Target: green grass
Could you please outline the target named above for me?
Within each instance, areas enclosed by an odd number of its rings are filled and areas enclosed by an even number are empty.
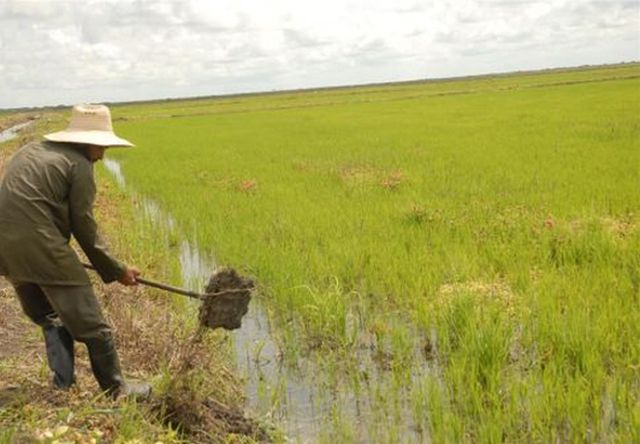
[[[637,441],[640,428],[639,386],[640,338],[640,66],[636,64],[598,69],[272,95],[128,106],[114,109],[117,131],[137,144],[134,150],[108,152],[121,162],[128,182],[137,192],[157,200],[178,222],[184,232],[223,262],[254,273],[263,288],[263,300],[275,317],[290,357],[316,351],[322,358],[349,361],[365,343],[385,359],[384,375],[367,383],[376,426],[366,427],[372,441],[412,440],[397,422],[398,410],[436,441]],[[328,438],[356,433],[338,410],[327,416]],[[347,364],[332,372],[358,386],[365,381]],[[425,360],[415,360],[414,346],[426,343],[432,349]]]

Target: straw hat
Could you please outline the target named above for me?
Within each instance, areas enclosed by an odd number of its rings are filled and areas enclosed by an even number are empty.
[[[85,104],[73,106],[70,123],[65,130],[45,135],[44,138],[50,141],[57,142],[62,142],[79,143],[97,145],[106,147],[111,146],[132,147],[134,145],[128,141],[118,137],[114,134],[112,125],[110,112],[107,106],[103,105]]]

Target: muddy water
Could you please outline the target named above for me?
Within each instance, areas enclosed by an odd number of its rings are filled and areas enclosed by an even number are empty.
[[[281,350],[273,336],[268,316],[259,299],[254,297],[249,307],[249,311],[243,319],[241,328],[229,334],[233,335],[237,370],[245,380],[245,393],[249,410],[260,416],[267,415],[275,422],[282,426],[287,435],[303,442],[313,442],[320,431],[321,420],[316,401],[320,396],[313,380],[300,377],[299,373],[288,369],[281,358]],[[183,242],[180,259],[183,283],[192,289],[200,291],[217,265],[215,259],[208,257],[190,243]]]
[[[33,121],[28,121],[23,123],[15,125],[5,130],[0,132],[0,143],[6,142],[13,139],[18,136],[21,130],[25,128],[30,125]]]
[[[242,328],[231,333],[234,337],[234,345],[238,369],[246,380],[246,394],[249,406],[255,413],[262,414],[271,409],[268,399],[263,399],[261,395],[269,391],[274,387],[282,387],[286,380],[283,404],[292,408],[290,413],[286,415],[283,411],[273,412],[276,421],[288,423],[287,433],[297,437],[314,435],[306,429],[316,423],[312,400],[314,396],[313,387],[301,381],[294,375],[287,373],[281,364],[279,347],[271,336],[268,316],[256,297],[249,306],[249,311],[243,319]],[[182,285],[194,291],[202,291],[212,272],[218,265],[212,254],[205,254],[196,243],[183,239],[180,244],[180,265]],[[152,199],[142,198],[142,216],[148,219],[161,232],[168,234],[176,233],[177,227],[175,220]],[[119,186],[125,189],[126,181],[119,163],[112,159],[104,159],[103,164]]]
[[[399,428],[402,441],[417,442],[428,441],[415,431],[410,410],[406,402],[409,392],[393,385],[391,372],[381,369],[379,361],[365,345],[355,351],[360,368],[367,373],[367,382],[356,391],[351,383],[327,373],[318,360],[299,357],[292,360],[285,357],[276,335],[270,324],[269,317],[258,296],[254,297],[240,329],[228,333],[233,336],[237,370],[246,379],[245,390],[248,410],[277,424],[293,442],[313,442],[330,437],[332,428],[345,424],[354,432],[352,442],[380,441],[374,437],[385,436],[385,421],[396,421],[394,427]],[[169,238],[182,238],[180,245],[180,261],[182,285],[192,290],[202,291],[212,272],[218,265],[214,256],[183,236],[176,235],[179,231],[176,221],[155,202],[149,199],[142,199],[142,215],[153,223],[169,244]],[[394,418],[380,417],[379,389],[405,400],[399,407],[401,414]],[[125,187],[126,182],[118,161],[108,159],[103,164],[121,187]],[[412,377],[419,378],[426,369],[418,365]],[[414,353],[416,359],[423,359],[416,341]],[[358,317],[354,312],[352,318]]]
[[[237,368],[246,381],[245,390],[248,408],[258,415],[270,414],[275,422],[285,425],[285,431],[288,435],[304,441],[312,440],[317,433],[314,428],[319,423],[313,402],[315,390],[311,382],[306,382],[285,369],[280,358],[280,348],[272,337],[268,317],[258,298],[254,298],[242,323],[242,328],[230,333],[234,338],[234,347]],[[202,291],[212,272],[218,265],[212,254],[205,254],[195,242],[184,240],[180,244],[180,265],[182,286],[195,291]],[[142,216],[148,219],[168,239],[167,234],[176,233],[177,226],[173,218],[167,213],[153,200],[142,198]],[[103,164],[119,186],[125,189],[126,181],[119,163],[112,159],[105,159]],[[273,391],[277,387],[277,394],[279,407],[273,410],[272,405]]]

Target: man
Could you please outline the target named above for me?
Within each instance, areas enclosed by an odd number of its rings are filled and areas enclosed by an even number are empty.
[[[49,366],[53,372],[54,387],[67,390],[74,382],[74,340],[86,344],[93,373],[103,391],[115,398],[121,395],[147,397],[151,387],[146,383],[126,384],[123,378],[110,327],[105,321],[87,274],[69,243],[72,234],[105,283],[117,281],[125,285],[135,285],[139,271],[134,267],[128,267],[112,257],[98,236],[92,209],[96,192],[92,165],[102,158],[107,147],[132,147],[131,143],[116,136],[113,131],[109,109],[102,105],[78,105],[73,108],[71,120],[66,130],[46,135],[46,141],[27,144],[16,153],[7,165],[0,181],[0,275],[5,275],[14,287],[25,314],[43,330]]]

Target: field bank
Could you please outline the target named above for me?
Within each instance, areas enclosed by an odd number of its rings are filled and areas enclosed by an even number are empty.
[[[435,440],[637,440],[640,352],[636,339],[640,334],[640,241],[639,226],[640,192],[640,69],[637,64],[597,69],[424,83],[114,107],[117,131],[138,145],[132,150],[107,153],[119,162],[129,187],[153,200],[176,221],[184,235],[221,263],[252,273],[261,285],[260,302],[274,323],[284,365],[314,369],[310,379],[329,393],[348,393],[348,399],[330,395],[320,401],[316,419],[324,424],[312,440],[359,438],[374,442]],[[264,385],[262,414],[281,410],[287,381]]]

